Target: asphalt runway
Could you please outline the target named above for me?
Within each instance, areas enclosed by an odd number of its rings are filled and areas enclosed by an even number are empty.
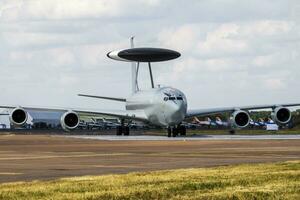
[[[195,139],[181,138],[169,138],[153,136],[145,136],[143,140],[138,140],[133,137],[121,137],[117,139],[113,136],[105,136],[101,139],[92,138],[86,139],[70,137],[43,135],[0,135],[0,183],[19,181],[42,180],[51,180],[56,178],[89,175],[95,175],[158,170],[185,168],[191,168],[208,167],[244,163],[273,162],[300,159],[300,140],[299,136],[285,136],[281,138],[271,139],[252,138],[234,139],[222,138],[223,136],[213,137],[213,139],[206,138],[202,136]],[[146,137],[155,137],[160,140],[150,140]]]

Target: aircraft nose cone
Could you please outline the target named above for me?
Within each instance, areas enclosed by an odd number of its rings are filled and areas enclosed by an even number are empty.
[[[175,103],[171,104],[169,108],[170,114],[170,119],[168,121],[171,123],[169,124],[175,125],[181,122],[185,117],[185,112],[184,107],[182,103],[178,102],[177,104]]]
[[[178,111],[179,109],[180,111],[180,105],[178,103],[172,102],[174,103],[170,104],[170,109],[174,112]]]

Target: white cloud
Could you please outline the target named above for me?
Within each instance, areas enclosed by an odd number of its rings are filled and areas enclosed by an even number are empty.
[[[180,88],[188,95],[190,107],[213,106],[225,106],[260,103],[289,102],[300,101],[299,96],[295,91],[299,85],[300,43],[299,2],[291,0],[285,1],[268,0],[264,1],[254,0],[250,2],[209,0],[200,1],[196,0],[186,1],[156,0],[63,0],[5,0],[0,2],[0,67],[1,71],[0,88],[2,92],[0,101],[5,104],[37,104],[82,107],[98,107],[115,106],[114,102],[95,101],[74,97],[79,92],[112,96],[126,96],[130,94],[130,64],[109,60],[105,54],[113,49],[127,48],[129,44],[128,38],[135,34],[137,46],[156,46],[174,49],[182,53],[181,59],[170,62],[153,64],[153,72],[155,76],[155,82]],[[148,87],[149,83],[146,68],[142,66],[141,86]],[[122,108],[122,104],[116,105]]]
[[[8,20],[13,20],[36,19],[57,19],[89,17],[98,17],[106,15],[111,16],[117,15],[119,12],[119,1],[115,1],[103,0],[99,1],[93,0],[86,1],[76,0],[66,0],[62,1],[56,0],[46,1],[29,0],[25,1],[22,1],[14,7],[8,8],[3,11],[2,15],[3,19]]]
[[[133,14],[141,14],[142,9],[138,9],[144,6],[149,8],[158,6],[160,2],[159,0],[141,0],[137,1],[131,0],[127,1],[119,0],[66,0],[62,1],[58,0],[28,0],[24,1],[20,0],[18,1],[14,1],[14,3],[8,2],[3,3],[2,16],[1,15],[2,20],[8,21],[25,20],[54,20],[69,19],[92,18],[106,18],[123,16]]]
[[[251,24],[249,26],[245,26],[243,30],[242,29],[242,34],[246,35],[250,35],[257,36],[255,35],[266,36],[270,36],[282,34],[291,31],[292,27],[294,24],[293,22],[289,21],[281,21],[267,20],[264,20],[253,23],[249,23]]]
[[[216,51],[225,53],[226,54],[235,54],[243,52],[247,50],[248,46],[247,42],[245,40],[239,39],[238,40],[240,28],[237,24],[224,24],[219,27],[219,28],[212,32],[207,33],[207,37],[205,41],[201,42],[199,42],[198,47],[198,49],[199,53],[208,55],[215,54]]]
[[[195,40],[197,39],[196,32],[198,32],[198,31],[195,25],[194,25],[188,24],[190,25],[184,25],[176,29],[168,29],[164,30],[159,34],[158,38],[159,42],[164,44],[165,46],[174,48],[175,49],[179,49],[182,51],[187,51],[194,48],[195,44]]]
[[[282,79],[280,78],[270,78],[272,79],[267,79],[264,81],[264,85],[266,88],[267,89],[272,90],[285,89],[285,85]]]

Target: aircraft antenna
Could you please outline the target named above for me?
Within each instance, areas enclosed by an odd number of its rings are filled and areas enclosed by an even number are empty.
[[[140,62],[137,62],[136,75],[136,87],[137,91],[139,91],[138,78],[139,69],[140,65]]]
[[[137,63],[133,62],[131,64],[132,81],[132,92],[133,94],[137,92],[138,88],[137,87],[137,73],[136,64]],[[130,39],[131,47],[132,48],[134,48],[134,37],[133,35]]]
[[[148,62],[149,71],[150,75],[151,83],[152,88],[154,88],[153,74],[152,73],[151,64],[152,63]]]

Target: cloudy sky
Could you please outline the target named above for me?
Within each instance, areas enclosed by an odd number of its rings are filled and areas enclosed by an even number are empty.
[[[136,35],[136,46],[170,48],[181,52],[181,58],[173,61],[153,65],[155,83],[180,89],[187,95],[190,108],[203,108],[224,106],[300,102],[300,0],[188,0],[43,0],[0,0],[0,104],[88,108],[123,108],[123,104],[112,102],[77,97],[76,93],[84,93],[107,96],[126,97],[130,95],[130,64],[109,60],[105,54],[112,50],[129,47],[129,36]],[[140,84],[144,90],[150,86],[149,78],[145,67],[142,67]]]

